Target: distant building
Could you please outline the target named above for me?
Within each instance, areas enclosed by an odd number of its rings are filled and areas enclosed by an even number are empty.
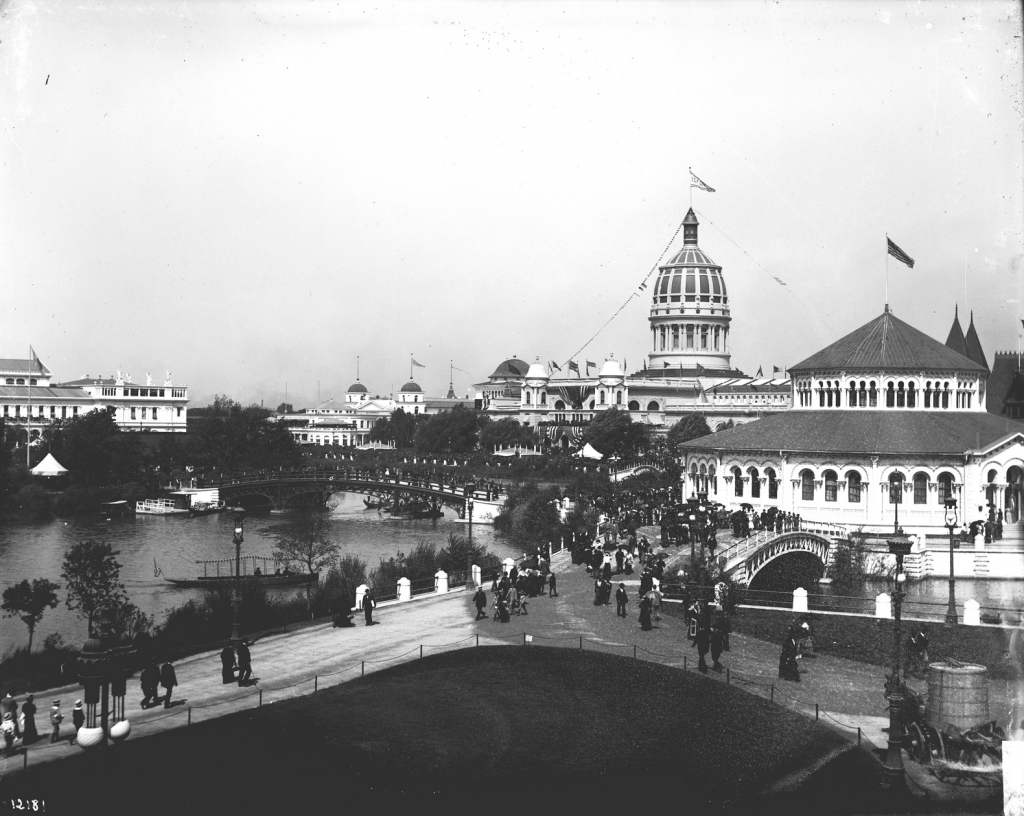
[[[791,385],[778,368],[767,378],[759,372],[754,378],[732,367],[730,349],[731,313],[723,270],[698,247],[698,222],[692,208],[684,219],[683,246],[660,270],[651,290],[652,300],[648,321],[652,348],[642,369],[629,373],[624,362],[610,356],[599,364],[583,360],[564,367],[544,365],[538,357],[532,365],[514,357],[503,361],[485,381],[474,385],[476,407],[494,418],[510,417],[541,430],[550,440],[567,448],[579,438],[579,428],[601,411],[615,408],[629,412],[632,418],[663,432],[688,413],[702,413],[712,429],[749,422],[791,407]]]
[[[105,378],[86,375],[79,379],[63,383],[58,387],[81,389],[91,397],[99,407],[114,407],[114,418],[118,426],[124,430],[163,432],[187,432],[187,408],[189,400],[186,385],[173,385],[169,371],[161,385],[154,384],[151,377],[147,375],[145,384],[131,383],[131,375],[124,375],[119,371],[115,375]]]

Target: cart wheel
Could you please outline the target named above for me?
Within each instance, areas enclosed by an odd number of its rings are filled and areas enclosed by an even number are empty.
[[[922,764],[930,764],[931,755],[927,740],[917,722],[912,722],[909,729],[912,744],[911,757]]]
[[[941,732],[934,728],[927,728],[928,738],[927,742],[930,758],[946,759],[945,745]]]

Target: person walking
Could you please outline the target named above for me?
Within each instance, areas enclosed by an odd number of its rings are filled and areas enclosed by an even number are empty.
[[[361,604],[364,612],[365,624],[367,626],[373,625],[372,614],[377,602],[373,597],[372,590],[367,589],[362,599]]]
[[[84,725],[85,717],[82,702],[79,698],[75,703],[72,714],[72,721],[75,732],[71,742],[75,742],[77,739],[79,729]]]
[[[708,628],[701,626],[698,630],[693,645],[697,648],[699,657],[698,670],[702,673],[707,673],[708,669],[706,661],[706,657],[710,648],[711,641],[710,632]]]
[[[553,571],[549,573],[548,580],[548,593],[549,597],[558,596],[555,573]]]
[[[615,554],[616,568],[616,574],[621,574],[623,570],[625,555],[622,547],[618,547]]]
[[[51,740],[51,744],[58,742],[60,735],[60,725],[63,719],[63,716],[60,710],[60,700],[54,700],[53,705],[50,711],[50,722],[52,727]]]
[[[486,595],[482,587],[479,587],[473,598],[473,602],[476,608],[477,612],[475,621],[487,617],[485,610],[487,604]]]
[[[627,594],[624,583],[620,583],[616,593],[616,612],[617,616],[627,618],[626,607],[628,600]]]
[[[649,631],[653,628],[651,610],[651,602],[649,598],[644,595],[639,604],[639,620],[642,631]]]
[[[14,726],[14,733],[16,738],[21,735],[17,717],[18,705],[12,694],[9,691],[0,703],[0,712],[6,714],[10,713]]]
[[[797,664],[798,648],[797,640],[791,631],[787,636],[782,646],[779,664],[779,678],[796,682],[800,682],[800,676]]]
[[[221,652],[220,656],[222,663],[222,680],[223,684],[227,684],[235,682],[236,678],[235,672],[236,666],[235,653],[232,646],[229,642]]]
[[[141,706],[144,709],[156,704],[158,699],[159,671],[156,660],[151,658],[146,666],[143,670],[140,676],[140,685],[144,696]]]
[[[724,648],[724,633],[715,625],[710,632],[710,651],[713,662],[712,668],[717,672],[721,672],[723,668],[720,662],[720,658]]]
[[[38,734],[35,720],[35,716],[37,709],[34,703],[34,694],[28,694],[26,701],[22,706],[22,714],[24,719],[23,734],[23,745],[30,744],[38,739]]]
[[[238,644],[237,648],[238,658],[238,685],[241,687],[249,684],[252,676],[251,657],[247,641],[243,638]]]
[[[164,708],[166,709],[171,707],[171,700],[173,689],[177,684],[176,675],[172,662],[166,661],[160,670],[160,685],[165,689]]]
[[[14,753],[15,725],[13,715],[7,710],[3,715],[2,723],[0,723],[0,733],[2,733],[4,744],[4,756],[9,757]]]

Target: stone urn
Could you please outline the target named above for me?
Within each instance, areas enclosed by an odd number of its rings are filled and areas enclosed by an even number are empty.
[[[88,727],[82,726],[78,731],[76,740],[78,745],[85,750],[99,745],[103,742],[103,729],[100,727]]]
[[[131,731],[130,721],[126,719],[117,722],[111,725],[109,735],[112,741],[116,743],[124,741],[129,735]]]

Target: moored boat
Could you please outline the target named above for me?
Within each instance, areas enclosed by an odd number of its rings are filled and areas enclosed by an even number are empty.
[[[227,510],[227,504],[223,501],[217,502],[195,502],[190,506],[189,511],[193,516],[198,516],[214,514]]]
[[[301,574],[297,573],[264,575],[247,574],[240,576],[242,580],[248,582],[256,581],[260,586],[273,587],[302,586],[319,582],[319,572],[310,574]],[[191,579],[176,579],[164,577],[164,580],[180,588],[215,588],[225,586],[229,587],[234,584],[234,575],[222,575],[220,576],[203,576]]]
[[[173,499],[162,499],[146,499],[137,501],[135,509],[136,514],[147,515],[186,515],[190,512],[188,507]]]

